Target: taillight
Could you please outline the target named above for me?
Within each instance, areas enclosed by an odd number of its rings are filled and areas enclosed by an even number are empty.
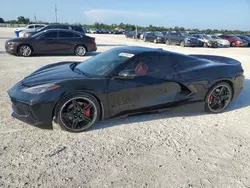
[[[94,42],[92,43],[95,43],[95,38],[90,39]]]

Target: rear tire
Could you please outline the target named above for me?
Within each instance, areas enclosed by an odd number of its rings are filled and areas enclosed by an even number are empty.
[[[205,111],[206,111],[210,113],[220,113],[224,111],[227,108],[231,101],[233,96],[233,91],[231,86],[226,82],[220,82],[216,84],[208,91],[205,101]]]
[[[170,43],[168,39],[165,41],[166,45],[170,45]]]
[[[82,45],[78,45],[77,47],[76,45],[75,51],[75,55],[78,56],[85,56],[87,52],[87,51],[86,47]]]
[[[83,92],[79,92],[68,96],[62,99],[57,106],[55,113],[56,117],[56,122],[64,129],[71,132],[82,132],[89,129],[99,120],[100,114],[100,106],[98,101],[91,95]],[[83,109],[86,108],[88,109]]]

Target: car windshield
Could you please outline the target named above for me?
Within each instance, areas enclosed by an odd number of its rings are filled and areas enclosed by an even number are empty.
[[[210,37],[206,35],[202,35],[203,38],[208,39],[212,39]]]
[[[163,33],[161,32],[155,32],[155,35],[158,37],[164,37]]]
[[[211,37],[214,39],[222,39],[218,37],[219,36],[212,35]]]
[[[231,39],[236,40],[242,40],[240,38],[232,35],[233,36],[230,36]]]
[[[123,52],[119,50],[113,49],[110,50],[105,52],[104,52],[85,61],[79,64],[75,67],[75,70],[79,70],[78,71],[91,76],[99,76],[103,77],[107,75],[120,65],[124,63],[127,60],[133,57],[135,55],[134,54]]]
[[[180,34],[184,37],[189,37],[187,38],[193,37],[193,36],[187,33],[182,33]]]
[[[41,31],[31,36],[33,38],[35,38],[39,36],[43,33],[47,31],[45,30],[43,31]]]
[[[48,26],[42,26],[44,27],[39,27],[41,28],[37,29],[37,31],[41,31],[43,29],[47,27]]]

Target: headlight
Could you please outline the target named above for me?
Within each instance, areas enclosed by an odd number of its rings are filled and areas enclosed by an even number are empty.
[[[7,42],[7,45],[12,45],[14,43],[12,42]]]
[[[21,91],[26,93],[35,94],[39,94],[43,93],[47,91],[53,90],[61,87],[62,86],[52,83],[48,83],[50,84],[44,84],[32,87],[22,89]]]

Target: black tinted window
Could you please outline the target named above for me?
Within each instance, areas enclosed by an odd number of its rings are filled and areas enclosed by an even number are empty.
[[[53,32],[49,32],[43,35],[42,37],[45,38],[57,38],[57,32],[55,31]]]
[[[69,29],[69,26],[68,26],[61,25],[57,26],[57,28],[62,29]]]
[[[133,70],[138,75],[142,75],[151,74],[164,71],[165,70],[170,69],[173,67],[174,63],[171,58],[171,56],[153,55],[149,55],[151,56],[143,56],[135,60],[128,65],[125,69],[126,70]]]
[[[82,27],[72,26],[71,25],[72,30],[77,31],[83,32],[81,31],[83,31]]]
[[[74,37],[80,37],[80,35],[70,32],[59,32],[59,37],[62,38],[74,38],[72,37],[76,38]]]
[[[31,25],[27,27],[30,29],[35,27],[33,26],[35,25]]]

